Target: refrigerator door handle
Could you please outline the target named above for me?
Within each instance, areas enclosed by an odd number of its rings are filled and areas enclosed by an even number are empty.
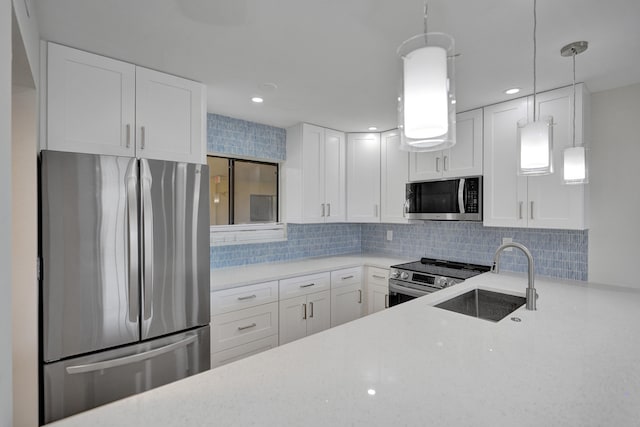
[[[153,236],[153,215],[151,195],[151,187],[152,181],[150,168],[146,159],[140,159],[141,178],[140,181],[141,192],[142,228],[142,251],[143,275],[142,284],[143,306],[143,319],[148,321],[152,316],[153,286],[153,261],[154,257]]]
[[[139,313],[139,251],[138,228],[138,199],[137,190],[138,178],[137,161],[133,158],[129,164],[126,179],[127,213],[126,213],[128,232],[128,290],[129,320],[132,322],[137,322]]]
[[[152,350],[146,352],[114,359],[89,364],[70,366],[66,368],[66,372],[71,375],[98,371],[138,362],[150,359],[188,345],[194,342],[199,338],[196,334],[180,341]]]

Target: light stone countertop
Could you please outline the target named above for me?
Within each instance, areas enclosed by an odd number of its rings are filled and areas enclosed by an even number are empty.
[[[210,289],[214,291],[231,288],[257,283],[322,272],[339,269],[366,265],[388,269],[392,265],[408,262],[416,260],[372,254],[353,254],[349,255],[309,258],[284,262],[245,265],[211,270]]]
[[[640,420],[640,290],[576,282],[537,280],[538,311],[528,311],[523,307],[513,312],[522,322],[513,322],[509,317],[495,323],[443,310],[431,305],[474,288],[494,289],[524,295],[527,278],[523,275],[486,273],[455,286],[198,375],[53,423],[58,427],[91,426],[299,426],[637,426]]]

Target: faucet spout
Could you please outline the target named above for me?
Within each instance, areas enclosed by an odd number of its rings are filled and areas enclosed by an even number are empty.
[[[526,291],[526,310],[536,310],[536,304],[537,294],[534,285],[534,263],[532,253],[523,245],[516,242],[508,242],[499,246],[495,253],[492,268],[492,272],[499,273],[499,263],[501,254],[504,250],[504,249],[512,247],[521,250],[527,258],[528,262],[528,285]]]

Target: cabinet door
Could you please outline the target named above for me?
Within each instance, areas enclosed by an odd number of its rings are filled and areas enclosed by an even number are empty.
[[[388,307],[388,286],[375,285],[368,288],[368,314],[370,314],[383,310]]]
[[[204,125],[205,125],[204,86],[199,83],[140,67],[136,67],[136,115],[137,133],[136,144],[138,157],[163,160],[168,160],[195,163],[205,163]]]
[[[407,219],[404,216],[404,209],[406,186],[408,179],[408,172],[409,156],[408,152],[399,149],[400,143],[400,136],[398,130],[382,133],[381,138],[381,222],[386,223],[406,223]]]
[[[448,177],[457,177],[482,175],[483,171],[482,163],[483,155],[483,125],[482,121],[483,117],[482,109],[478,109],[463,113],[457,114],[456,125],[456,136],[457,142],[453,147],[443,152],[442,159],[443,176]]]
[[[553,117],[553,158],[554,174],[528,177],[528,197],[529,203],[528,226],[537,228],[584,229],[586,225],[584,220],[585,204],[584,193],[585,189],[583,185],[563,185],[563,153],[564,149],[572,146],[572,128],[573,88],[569,87],[540,94],[536,97],[536,115],[545,116],[549,115]],[[577,98],[576,103],[576,141],[582,142],[581,126],[582,118],[582,84],[576,91]]]
[[[331,290],[331,327],[339,325],[356,319],[362,316],[363,298],[363,291],[361,282],[347,286],[336,288]]]
[[[134,157],[135,152],[134,134],[135,106],[135,66],[127,63],[55,44],[49,43],[48,47],[47,102],[47,148],[52,150]]]
[[[303,295],[298,297],[280,300],[279,305],[279,341],[280,345],[287,343],[306,336],[307,334],[307,296]]]
[[[443,151],[434,151],[432,152],[413,152],[409,153],[409,181],[421,181],[437,179],[441,178],[443,173]]]
[[[324,291],[308,295],[307,300],[307,335],[308,335],[330,328],[330,314],[331,310],[330,299],[330,291]]]
[[[527,99],[518,99],[511,101],[487,107],[484,110],[484,203],[483,224],[487,226],[526,227],[527,223],[527,179],[517,175],[517,122],[528,117]]]
[[[325,222],[344,222],[346,218],[346,154],[345,133],[327,129],[325,130],[324,151],[324,167],[325,195],[324,199],[325,207]]]
[[[303,125],[302,140],[303,149],[302,156],[302,216],[305,222],[324,222],[324,218],[322,210],[325,189],[324,184],[324,147],[325,129],[316,126],[305,124]]]
[[[347,221],[352,222],[368,223],[375,222],[380,222],[380,134],[363,133],[361,134],[349,134],[347,138],[347,160],[348,164],[347,171]]]

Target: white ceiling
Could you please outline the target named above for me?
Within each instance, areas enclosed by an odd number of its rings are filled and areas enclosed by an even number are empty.
[[[42,38],[203,82],[208,86],[208,112],[284,127],[303,121],[346,131],[366,131],[370,125],[382,130],[396,127],[396,100],[401,66],[395,52],[400,43],[423,29],[423,0],[36,0],[36,11]],[[429,0],[428,31],[444,31],[454,36],[459,57],[456,61],[456,83],[458,112],[508,99],[503,90],[517,85],[528,95],[533,92],[533,0]],[[538,91],[571,84],[572,60],[560,56],[560,48],[571,41],[584,40],[589,41],[589,49],[577,57],[577,80],[585,82],[592,92],[640,82],[640,0],[538,0]],[[266,101],[261,105],[252,104],[250,97],[261,95]]]

